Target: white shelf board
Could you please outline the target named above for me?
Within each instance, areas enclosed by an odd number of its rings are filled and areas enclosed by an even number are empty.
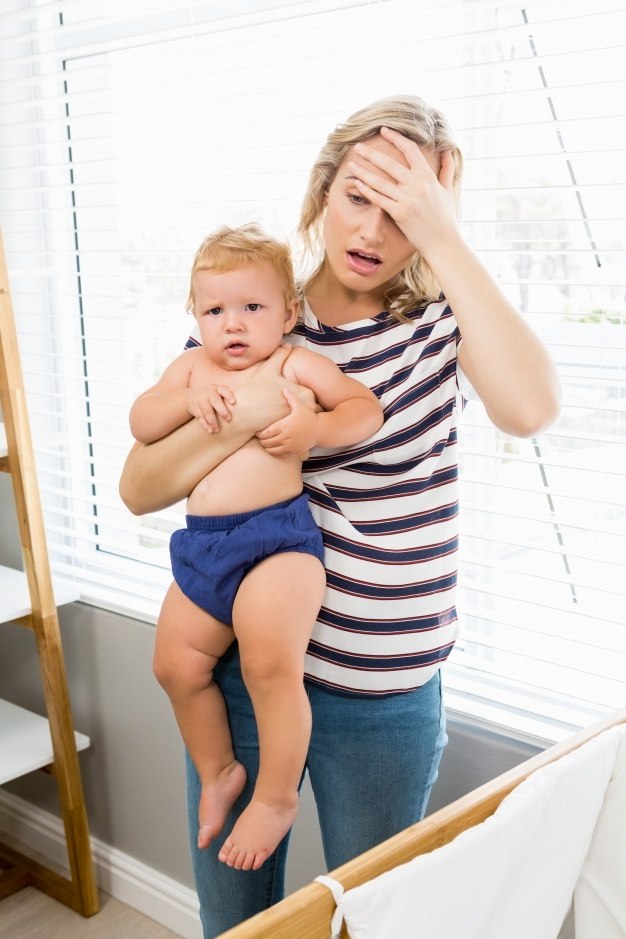
[[[0,785],[51,764],[54,759],[48,720],[43,717],[11,703],[0,699]],[[80,733],[75,733],[77,750],[86,749],[90,744],[90,738]]]
[[[12,568],[0,565],[0,622],[7,622],[29,614],[31,610],[30,597],[25,573]],[[73,583],[57,578],[53,578],[53,586],[56,606],[78,600],[80,596],[79,588]]]

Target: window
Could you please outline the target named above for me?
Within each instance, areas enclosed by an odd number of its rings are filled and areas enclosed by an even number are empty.
[[[190,259],[203,234],[219,224],[254,220],[287,237],[294,228],[309,167],[329,128],[367,101],[400,91],[418,93],[449,115],[467,159],[461,223],[468,240],[555,354],[564,387],[564,411],[553,429],[534,440],[515,440],[494,430],[477,401],[468,405],[462,427],[462,558],[459,601],[463,635],[445,672],[452,706],[548,740],[625,701],[626,419],[624,285],[626,14],[617,2],[527,2],[323,2],[180,2],[61,0],[8,0],[3,17],[0,210],[23,356],[52,561],[56,573],[78,580],[86,601],[154,618],[169,576],[167,536],[182,521],[183,505],[139,520],[129,515],[116,494],[120,470],[131,441],[126,422],[129,404],[183,345],[191,324],[184,310]]]

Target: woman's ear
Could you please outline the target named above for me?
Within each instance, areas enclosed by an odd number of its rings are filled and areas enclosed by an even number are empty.
[[[326,206],[328,202],[328,190],[327,188],[324,192],[323,197],[323,205]]]

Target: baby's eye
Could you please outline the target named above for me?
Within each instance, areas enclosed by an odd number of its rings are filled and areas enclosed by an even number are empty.
[[[218,307],[214,307],[212,308],[211,308],[206,311],[208,315],[212,316],[216,316],[222,313],[222,308]]]
[[[256,312],[260,310],[261,309],[261,305],[260,303],[256,303],[252,302],[254,303],[248,303],[246,306],[246,310],[252,312]]]

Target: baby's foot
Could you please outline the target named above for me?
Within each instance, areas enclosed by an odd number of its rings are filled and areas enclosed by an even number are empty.
[[[292,806],[272,806],[253,799],[240,817],[218,855],[219,860],[238,870],[257,870],[273,852],[291,827],[296,817],[298,805],[296,800]]]
[[[246,771],[241,763],[234,761],[214,779],[203,784],[199,805],[199,827],[197,844],[199,849],[207,848],[212,839],[218,835],[224,825],[227,815],[244,788],[246,780]]]

